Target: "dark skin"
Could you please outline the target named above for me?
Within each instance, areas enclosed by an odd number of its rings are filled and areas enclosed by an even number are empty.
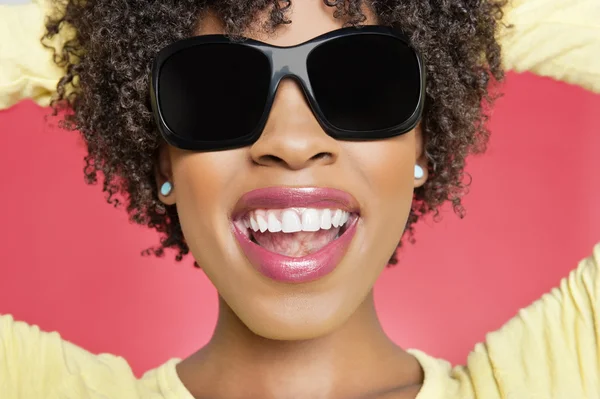
[[[376,317],[371,293],[345,324],[326,336],[308,340],[280,341],[261,337],[251,332],[221,299],[218,323],[212,339],[206,346],[179,364],[178,373],[186,388],[197,398],[341,398],[346,399],[389,398],[400,399],[415,398],[423,382],[423,372],[416,359],[389,340],[382,330]]]
[[[249,147],[221,152],[194,153],[164,146],[156,173],[158,186],[168,179],[175,187],[171,196],[159,198],[167,205],[176,204],[183,232],[192,254],[219,292],[219,318],[213,337],[207,345],[179,364],[177,370],[182,381],[195,398],[416,398],[423,380],[423,371],[415,358],[390,340],[381,327],[374,307],[373,286],[400,240],[409,215],[414,189],[424,184],[428,176],[415,180],[414,165],[419,164],[427,171],[420,128],[396,138],[362,143],[336,141],[323,131],[311,112],[299,87],[291,79],[281,83],[266,127],[258,141]],[[357,232],[348,251],[334,272],[316,281],[300,284],[285,284],[267,279],[253,270],[237,245],[230,229],[232,207],[241,195],[253,189],[270,186],[331,187],[351,193],[359,203],[361,216]],[[279,26],[272,35],[258,28],[245,32],[245,36],[278,45],[289,46],[341,27],[343,23],[322,0],[304,0],[295,3],[289,15],[292,24]],[[199,21],[197,34],[223,33],[222,21],[207,12]],[[377,24],[373,13],[365,7],[366,24]]]

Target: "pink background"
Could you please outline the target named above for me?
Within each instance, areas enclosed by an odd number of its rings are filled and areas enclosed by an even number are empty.
[[[462,363],[472,346],[550,288],[554,287],[600,240],[600,112],[600,96],[561,83],[530,76],[509,75],[503,99],[498,102],[491,125],[493,132],[488,154],[471,159],[468,168],[473,177],[471,192],[465,201],[469,215],[462,221],[446,210],[441,223],[425,222],[418,228],[417,243],[404,249],[399,266],[386,270],[376,287],[377,303],[385,329],[398,344]],[[138,374],[173,357],[184,357],[208,341],[216,318],[216,293],[202,272],[193,268],[190,259],[176,265],[171,256],[161,259],[141,257],[139,251],[156,243],[155,234],[128,223],[125,213],[106,204],[99,188],[85,185],[82,178],[83,148],[76,135],[46,126],[44,116],[49,112],[28,101],[0,114],[0,175],[3,234],[0,244],[0,311],[48,330],[57,330],[66,338],[94,352],[109,352],[126,357]]]

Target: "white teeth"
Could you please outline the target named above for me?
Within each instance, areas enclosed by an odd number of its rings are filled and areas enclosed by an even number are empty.
[[[340,224],[340,226],[345,225],[349,218],[349,213],[347,212],[343,212],[342,217]]]
[[[282,224],[272,212],[268,212],[268,228],[269,232],[278,232],[282,231]]]
[[[250,219],[250,223],[252,230],[256,232],[257,231],[259,230],[258,225],[254,217],[251,217]]]
[[[245,227],[254,231],[263,233],[267,231],[274,233],[278,232],[291,233],[303,231],[310,232],[315,232],[321,229],[326,230],[343,226],[349,219],[351,213],[338,209],[334,210],[326,209],[302,208],[290,208],[282,210],[270,210],[258,209],[251,212],[244,218],[242,222]]]
[[[338,227],[342,224],[340,223],[343,216],[343,214],[342,216],[343,211],[339,209],[337,209],[332,217],[332,223],[333,227]]]
[[[256,216],[257,220],[257,223],[261,233],[265,232],[268,228],[268,226],[267,222],[262,215],[258,215]]]
[[[302,224],[298,215],[294,210],[287,210],[283,212],[282,219],[282,231],[285,233],[290,233],[297,232],[302,230]]]
[[[331,210],[325,208],[322,212],[321,217],[321,221],[320,228],[323,229],[329,229],[332,227],[331,220]]]
[[[320,230],[320,219],[318,210],[314,209],[306,209],[302,214],[302,230],[312,232]]]

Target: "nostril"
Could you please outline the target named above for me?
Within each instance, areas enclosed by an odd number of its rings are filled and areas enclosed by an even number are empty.
[[[267,154],[259,157],[258,160],[254,160],[255,163],[262,165],[273,165],[284,164],[285,162],[281,158],[274,155]]]
[[[310,158],[313,161],[317,161],[322,160],[327,161],[333,158],[333,155],[329,152],[323,152],[316,154]]]

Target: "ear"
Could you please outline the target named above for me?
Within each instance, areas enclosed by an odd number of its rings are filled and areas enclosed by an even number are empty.
[[[175,188],[173,182],[171,157],[168,145],[164,144],[158,151],[157,160],[155,167],[155,176],[159,200],[166,205],[174,205],[176,202]],[[163,195],[161,192],[161,188],[165,182],[170,182],[173,187],[169,195]]]
[[[424,185],[428,178],[428,163],[424,148],[425,146],[425,141],[424,137],[421,123],[415,128],[415,134],[416,164],[422,168],[423,172],[422,177],[417,178],[415,175],[414,186],[415,188],[420,187]]]

